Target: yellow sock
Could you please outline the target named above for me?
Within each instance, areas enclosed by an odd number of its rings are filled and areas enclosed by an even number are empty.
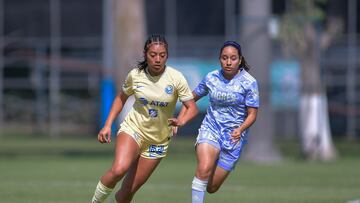
[[[100,182],[102,181],[99,181],[95,190],[94,195],[92,199],[92,203],[102,203],[111,193],[113,189],[111,188],[109,188],[105,186]]]

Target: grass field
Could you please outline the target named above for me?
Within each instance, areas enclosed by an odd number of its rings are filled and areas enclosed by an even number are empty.
[[[113,151],[113,145],[102,145],[97,143],[95,139],[60,139],[56,141],[44,138],[15,138],[11,136],[1,136],[0,141],[0,202],[5,203],[89,203],[98,179],[107,168],[111,166]],[[216,193],[206,196],[206,203],[313,203],[359,203],[351,200],[360,200],[360,143],[351,143],[337,142],[337,147],[342,156],[338,161],[327,163],[306,162],[299,158],[298,147],[295,142],[278,142],[285,158],[281,163],[271,164],[258,164],[241,161],[220,190]],[[196,162],[193,147],[193,140],[176,138],[172,143],[169,155],[160,165],[148,182],[137,193],[133,202],[138,203],[190,203],[190,189]],[[112,194],[108,202],[115,202]]]

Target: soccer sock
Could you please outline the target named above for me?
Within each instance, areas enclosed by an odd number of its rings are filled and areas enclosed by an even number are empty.
[[[206,181],[198,179],[199,178],[195,177],[194,178],[192,182],[192,203],[203,203],[205,192],[208,183],[207,179]]]
[[[109,188],[105,186],[100,182],[102,181],[99,181],[95,190],[94,195],[92,199],[92,203],[101,203],[109,196],[113,189],[111,188]]]

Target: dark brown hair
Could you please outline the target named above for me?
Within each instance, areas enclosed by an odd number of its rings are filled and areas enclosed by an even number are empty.
[[[237,49],[239,57],[241,61],[240,66],[239,64],[239,69],[243,68],[244,69],[247,71],[251,70],[250,69],[250,67],[247,63],[244,56],[242,54],[240,43],[239,45],[237,42],[233,41],[226,41],[221,48],[220,52],[220,56],[218,57],[221,57],[221,54],[224,48],[228,46],[231,46]]]
[[[162,35],[154,34],[150,36],[145,43],[144,48],[144,58],[143,60],[138,62],[137,67],[139,70],[143,70],[148,66],[146,58],[146,54],[150,46],[154,44],[163,44],[165,46],[167,54],[168,52],[168,44],[166,40]]]

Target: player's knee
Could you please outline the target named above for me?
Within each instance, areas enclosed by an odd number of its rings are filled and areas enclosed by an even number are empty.
[[[203,180],[207,180],[210,176],[212,169],[212,167],[211,166],[203,165],[199,165],[197,170],[196,175],[197,177]]]
[[[121,166],[113,166],[110,171],[114,179],[119,180],[124,176],[128,169],[127,167]]]
[[[207,190],[208,193],[214,193],[218,191],[219,187],[220,186],[214,185],[208,185],[206,190]]]
[[[125,189],[127,190],[121,189],[123,190],[120,190],[116,193],[115,198],[117,202],[118,203],[130,203],[132,199],[134,194],[130,189]]]
[[[129,197],[131,196],[127,197],[121,197],[115,196],[116,202],[119,203],[130,203],[132,198]]]

